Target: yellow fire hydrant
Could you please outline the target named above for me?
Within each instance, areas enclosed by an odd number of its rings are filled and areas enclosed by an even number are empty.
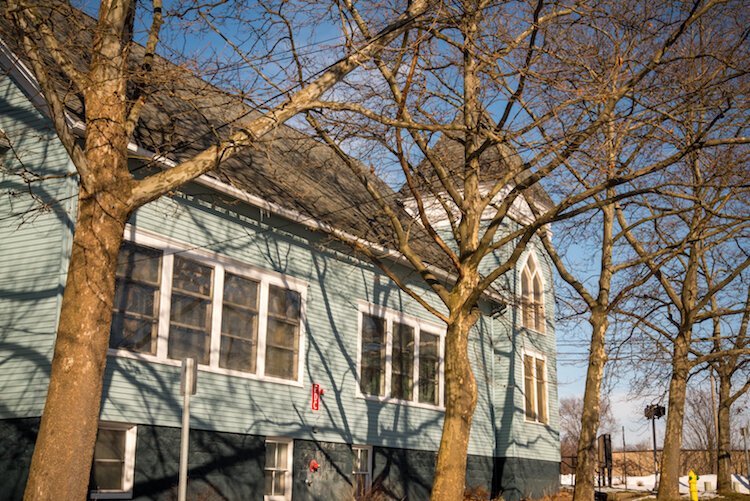
[[[694,470],[690,470],[688,474],[688,478],[690,497],[691,501],[698,501],[697,483],[699,476],[695,474]]]

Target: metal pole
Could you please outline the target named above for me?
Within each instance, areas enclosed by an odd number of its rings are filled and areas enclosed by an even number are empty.
[[[652,419],[652,424],[653,446],[653,458],[654,464],[655,482],[654,489],[656,490],[658,487],[658,477],[657,454],[657,449],[656,438],[655,423],[656,419],[655,415]]]
[[[625,428],[626,427],[622,426],[622,434],[623,456],[623,470],[624,486],[627,490],[627,453],[625,435]]]
[[[750,423],[746,423],[746,425],[743,430],[743,435],[745,455],[746,465],[746,480],[750,487],[750,455],[748,451],[748,434],[750,434]]]
[[[186,501],[189,438],[190,420],[190,397],[194,390],[195,381],[194,376],[195,360],[191,358],[183,359],[183,366],[181,390],[184,398],[183,403],[180,458],[179,470],[178,501]]]

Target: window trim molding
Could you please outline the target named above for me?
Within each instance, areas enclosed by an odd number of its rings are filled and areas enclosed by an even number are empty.
[[[135,470],[135,460],[137,436],[137,425],[122,422],[100,421],[97,430],[101,429],[123,431],[125,432],[125,446],[123,466],[123,490],[89,490],[89,499],[132,499],[133,493]],[[92,458],[92,469],[96,459]]]
[[[293,472],[294,438],[274,436],[266,436],[264,442],[264,452],[267,443],[281,443],[287,445],[287,460],[286,471],[284,476],[285,480],[285,486],[288,486],[284,495],[266,495],[264,492],[264,501],[290,501],[292,497],[293,483]],[[264,480],[265,476],[266,467],[264,463]]]
[[[360,300],[357,309],[357,363],[355,396],[358,398],[388,404],[397,404],[433,410],[445,410],[444,394],[445,378],[444,374],[445,356],[445,340],[446,330],[444,326],[389,308]],[[362,360],[362,323],[364,314],[386,319],[385,346],[385,369],[384,380],[385,396],[363,394],[361,388]],[[392,325],[394,320],[400,323],[413,327],[415,339],[414,362],[412,369],[414,375],[413,382],[413,391],[416,395],[415,400],[406,400],[395,398],[390,396],[391,389],[393,333]],[[419,352],[419,341],[422,330],[439,337],[438,384],[438,405],[418,401]]]
[[[547,286],[545,278],[540,265],[541,261],[534,250],[529,250],[518,268],[517,281],[517,296],[520,300],[517,307],[517,317],[519,320],[518,325],[524,330],[542,335],[547,334],[547,310],[546,306]],[[524,305],[523,276],[530,259],[534,262],[536,268],[535,274],[530,277],[533,289],[534,277],[538,277],[541,285],[540,302],[543,329],[539,330],[524,324]],[[537,305],[535,301],[532,306]]]
[[[173,366],[181,366],[181,361],[167,358],[170,321],[172,278],[174,254],[178,253],[188,259],[213,268],[216,275],[213,280],[212,312],[209,345],[209,365],[198,364],[198,370],[237,377],[300,387],[304,387],[304,356],[306,344],[306,302],[308,282],[300,279],[264,269],[224,255],[198,248],[193,245],[127,224],[125,230],[123,241],[156,249],[162,251],[161,277],[156,349],[156,355],[120,349],[108,348],[108,355]],[[221,313],[223,294],[224,272],[259,281],[258,342],[256,357],[256,372],[252,373],[219,367],[219,350],[221,337]],[[296,292],[300,295],[300,310],[298,363],[296,379],[291,380],[265,375],[265,335],[268,311],[268,289],[270,285],[281,287]]]
[[[523,348],[521,351],[521,381],[523,382],[522,389],[522,395],[524,403],[523,410],[524,422],[547,427],[550,423],[550,415],[549,411],[550,407],[549,397],[550,393],[548,373],[549,375],[548,362],[548,357],[540,352]],[[526,406],[525,369],[525,356],[530,356],[534,361],[534,370],[533,379],[535,391],[534,397],[534,404],[538,411],[538,395],[536,391],[537,378],[536,369],[536,360],[542,360],[544,363],[544,370],[543,379],[546,396],[545,397],[545,405],[546,421],[540,421],[538,418],[533,420],[528,418]]]

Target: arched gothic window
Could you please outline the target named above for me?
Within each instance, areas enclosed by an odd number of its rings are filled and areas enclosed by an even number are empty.
[[[543,283],[540,270],[533,255],[530,255],[525,265],[521,274],[521,294],[522,316],[522,326],[541,332],[545,332]]]

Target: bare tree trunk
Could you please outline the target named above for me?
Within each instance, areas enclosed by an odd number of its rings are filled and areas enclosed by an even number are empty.
[[[472,420],[477,401],[477,386],[470,362],[468,348],[468,338],[470,330],[477,321],[476,311],[467,313],[459,313],[448,326],[446,335],[445,358],[446,396],[447,402],[442,435],[435,472],[435,481],[432,488],[431,501],[453,501],[464,498],[465,482],[467,455]]]
[[[719,394],[718,417],[717,455],[718,463],[717,486],[718,491],[723,494],[728,494],[732,492],[731,477],[731,445],[730,441],[731,433],[730,411],[731,407],[731,376],[719,372]]]
[[[594,497],[594,479],[596,467],[596,437],[600,419],[600,406],[601,384],[603,377],[606,360],[605,343],[605,336],[608,325],[608,319],[606,313],[597,311],[591,314],[590,321],[592,328],[589,361],[585,388],[581,421],[581,431],[579,436],[577,452],[576,478],[574,496],[574,501],[592,501]]]
[[[49,387],[25,493],[25,500],[81,500],[86,498],[97,430],[112,313],[117,258],[128,216],[135,207],[129,200],[133,184],[127,166],[127,134],[125,126],[125,81],[121,69],[125,55],[121,41],[114,30],[100,30],[95,38],[95,49],[90,68],[90,80],[97,83],[85,89],[86,109],[86,166],[81,173],[77,219],[51,369]],[[122,23],[129,7],[127,3],[103,6],[100,15],[108,23]]]
[[[688,341],[691,333],[683,331],[675,340],[672,367],[672,375],[670,380],[667,419],[660,471],[660,476],[657,500],[662,501],[679,499],[679,483],[680,461],[687,380],[689,370],[688,349]]]
[[[86,500],[90,468],[97,429],[111,318],[116,262],[128,212],[121,206],[113,207],[107,200],[108,196],[95,197],[81,193],[78,222],[75,233],[71,259],[62,303],[60,321],[51,369],[49,387],[25,493],[25,500]]]

